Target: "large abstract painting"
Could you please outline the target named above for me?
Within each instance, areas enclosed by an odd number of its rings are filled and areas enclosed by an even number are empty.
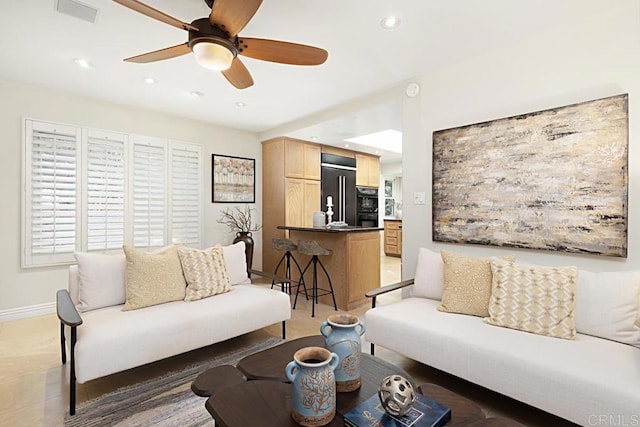
[[[627,257],[628,139],[628,95],[626,94],[492,121],[433,132],[433,241],[514,247],[620,257]]]

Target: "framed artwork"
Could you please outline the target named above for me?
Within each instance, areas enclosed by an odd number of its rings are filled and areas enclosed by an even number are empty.
[[[618,257],[627,257],[628,186],[628,94],[617,96],[450,129],[433,132],[432,237],[434,241],[514,247]]]
[[[212,154],[212,203],[255,203],[255,159],[229,156],[216,154]]]

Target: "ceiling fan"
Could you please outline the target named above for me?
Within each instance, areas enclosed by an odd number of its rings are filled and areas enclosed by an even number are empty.
[[[144,63],[153,62],[172,58],[193,52],[197,61],[201,66],[214,70],[221,71],[225,78],[238,89],[244,89],[252,86],[254,82],[249,72],[238,56],[240,55],[260,60],[295,65],[318,65],[324,63],[328,56],[327,51],[316,47],[287,42],[265,39],[240,37],[238,33],[246,26],[261,5],[262,0],[204,0],[211,9],[209,17],[197,19],[190,23],[186,23],[179,20],[137,0],[114,0],[115,2],[154,19],[184,30],[188,31],[188,41],[182,44],[124,59],[125,62]]]

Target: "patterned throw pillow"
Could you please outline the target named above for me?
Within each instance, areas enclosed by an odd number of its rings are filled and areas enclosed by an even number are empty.
[[[444,265],[443,273],[444,285],[441,304],[438,308],[439,311],[472,315],[483,317],[489,316],[488,309],[492,285],[491,258],[474,258],[448,251],[442,249],[441,254]],[[515,261],[515,255],[507,255],[500,258],[506,260]]]
[[[123,249],[125,253],[127,263],[126,270],[126,300],[123,311],[131,310],[184,299],[186,284],[176,246],[172,246],[158,252],[150,253],[143,253],[132,247],[124,245]]]
[[[489,317],[484,319],[486,323],[548,336],[567,339],[574,339],[576,333],[574,317],[575,309],[575,292],[578,271],[576,267],[533,267],[516,264],[515,262],[495,259],[491,263],[493,274],[492,292],[489,308]]]
[[[224,260],[223,249],[221,245],[217,245],[214,247],[202,250],[183,247],[179,247],[178,252],[186,280],[187,285],[185,301],[192,301],[197,300],[218,294],[230,291],[231,287]]]

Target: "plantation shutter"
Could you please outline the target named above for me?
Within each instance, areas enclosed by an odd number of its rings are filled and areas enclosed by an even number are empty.
[[[184,244],[194,247],[200,247],[201,242],[202,216],[202,190],[201,186],[202,166],[202,157],[200,145],[172,142],[171,148],[171,239],[173,244]]]
[[[92,130],[88,130],[87,134],[86,189],[86,247],[88,251],[117,249],[122,247],[124,243],[125,221],[125,135]]]
[[[76,249],[77,225],[76,217],[78,208],[76,187],[80,141],[80,132],[79,128],[29,120],[25,120],[25,144],[26,157],[25,169],[29,170],[25,175],[25,216],[24,239],[25,243],[23,265],[53,264],[73,260],[73,253]]]
[[[132,217],[133,235],[133,246],[150,248],[163,246],[165,242],[166,220],[166,145],[164,141],[153,138],[143,137],[134,137],[132,167],[132,193],[133,213]]]

